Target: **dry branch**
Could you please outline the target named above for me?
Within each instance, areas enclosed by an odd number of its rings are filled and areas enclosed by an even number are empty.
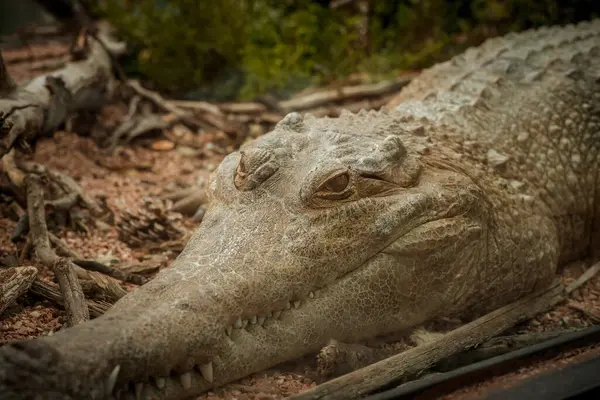
[[[64,307],[64,300],[62,294],[55,285],[44,282],[38,279],[33,282],[29,291],[60,306]],[[112,305],[109,303],[101,301],[86,300],[86,305],[91,317],[95,318],[105,313]]]
[[[582,286],[596,275],[600,270],[600,262],[593,265],[589,268],[576,280],[567,286],[565,290],[566,294],[570,294],[577,289]]]
[[[75,271],[81,283],[90,286],[90,291],[96,293],[100,294],[112,302],[116,302],[128,292],[124,289],[123,289],[117,280],[110,276],[106,276],[99,272],[89,271],[75,264]],[[68,247],[61,239],[50,233],[49,236],[51,242],[57,250],[57,252],[63,256],[69,257],[73,259],[82,259],[82,256]]]
[[[352,99],[382,96],[399,90],[406,85],[416,76],[412,74],[408,74],[394,80],[376,83],[351,86],[336,89],[321,91],[300,97],[283,101],[279,103],[280,107],[287,112],[294,111],[299,111],[317,107],[335,102],[348,101]]]
[[[25,179],[27,191],[27,197],[28,211],[30,223],[30,230],[33,245],[36,254],[42,263],[51,267],[55,275],[61,289],[62,294],[65,300],[65,308],[67,312],[68,325],[72,326],[89,319],[89,314],[81,286],[75,272],[73,263],[69,260],[65,258],[58,257],[51,247],[45,218],[45,214],[43,194],[43,189],[40,182],[40,178],[30,173]]]
[[[146,283],[147,279],[139,275],[126,272],[103,264],[95,261],[85,260],[74,260],[73,263],[87,270],[92,271],[98,272],[116,279],[131,283],[138,285],[142,285]]]
[[[15,267],[0,271],[0,315],[13,303],[22,295],[28,291],[38,272],[36,268],[31,266],[24,267]]]
[[[111,95],[113,79],[111,69],[111,56],[104,48],[108,48],[116,54],[124,51],[124,46],[112,40],[105,31],[99,33],[104,46],[97,40],[90,37],[89,51],[86,59],[71,62],[61,69],[46,75],[42,75],[21,86],[13,87],[8,91],[0,92],[0,122],[4,122],[0,140],[0,158],[18,143],[24,145],[39,134],[51,131],[58,127],[72,112],[85,109],[97,109],[103,105],[107,97]],[[0,69],[5,70],[3,63]],[[6,88],[7,77],[4,80]]]
[[[520,322],[528,319],[550,308],[564,299],[563,294],[563,286],[557,282],[548,289],[536,293],[490,313],[444,335],[439,339],[414,348],[338,378],[332,380],[291,398],[298,400],[317,399],[352,399],[359,398],[379,388],[408,379],[414,378],[441,360],[454,355],[483,342]]]

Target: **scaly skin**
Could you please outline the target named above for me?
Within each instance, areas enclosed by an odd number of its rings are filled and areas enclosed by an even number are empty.
[[[403,91],[401,104],[392,112],[347,113],[336,119],[317,119],[290,114],[271,132],[229,155],[214,173],[209,186],[210,206],[203,222],[173,266],[117,303],[105,316],[47,337],[7,345],[0,349],[0,391],[3,399],[94,399],[135,397],[157,399],[181,399],[319,349],[331,339],[351,342],[414,327],[443,315],[470,316],[495,309],[551,282],[560,264],[588,256],[598,240],[600,193],[599,151],[600,135],[600,20],[574,26],[548,28],[494,39],[428,71]]]

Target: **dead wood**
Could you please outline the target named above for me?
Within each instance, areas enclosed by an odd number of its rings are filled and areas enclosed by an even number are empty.
[[[197,118],[191,113],[182,109],[173,103],[166,100],[157,92],[152,91],[143,87],[139,81],[135,80],[129,80],[127,85],[131,88],[140,96],[149,100],[164,111],[171,113],[180,118],[182,122],[195,128],[210,128],[211,126],[205,122]]]
[[[200,188],[196,188],[195,192],[180,200],[173,204],[171,210],[185,215],[190,216],[194,215],[203,204],[207,202],[205,191]]]
[[[23,267],[15,267],[4,270],[0,270],[0,315],[22,295],[26,293],[37,276],[38,271],[35,267],[29,266]]]
[[[600,261],[589,268],[576,280],[567,286],[565,290],[566,294],[570,294],[577,289],[582,286],[596,275],[600,270]]]
[[[107,276],[99,272],[89,271],[75,264],[75,271],[82,285],[88,286],[90,292],[101,296],[112,302],[116,302],[128,292],[121,286],[117,280],[110,276]],[[68,247],[61,239],[50,233],[49,236],[51,242],[55,247],[60,255],[74,259],[82,259],[82,256]]]
[[[177,100],[169,100],[165,102],[168,103],[167,104],[178,108],[189,109],[200,112],[214,114],[218,116],[222,116],[222,112],[221,107],[207,102],[201,101]]]
[[[152,131],[161,131],[168,128],[177,122],[179,118],[168,121],[160,115],[154,114],[148,115],[137,115],[123,121],[117,128],[111,136],[109,143],[109,148],[113,149],[120,143],[125,144],[142,135]]]
[[[237,114],[249,114],[253,115],[262,113],[268,110],[264,104],[256,102],[240,102],[238,103],[222,103],[218,105],[218,108],[224,112],[228,113]]]
[[[600,324],[600,314],[599,314],[593,310],[588,308],[583,304],[579,302],[572,300],[567,301],[567,306],[571,308],[580,312],[586,316],[595,324]]]
[[[39,177],[31,174],[25,178],[27,193],[28,212],[30,223],[30,232],[35,253],[42,263],[50,267],[53,271],[59,284],[64,300],[67,317],[68,325],[72,326],[89,319],[89,313],[85,303],[84,295],[81,286],[74,270],[73,264],[69,259],[58,257],[51,247],[46,224],[43,194],[43,189]]]
[[[2,129],[0,140],[0,158],[17,144],[27,148],[27,143],[40,134],[53,131],[72,113],[79,110],[94,109],[101,107],[112,93],[113,79],[111,69],[111,56],[106,49],[116,52],[124,52],[124,46],[110,38],[106,29],[102,29],[98,34],[104,44],[93,38],[89,38],[89,47],[86,59],[71,62],[61,69],[46,75],[42,75],[21,86],[14,87],[9,91],[1,94],[0,103],[0,125]]]
[[[292,397],[297,400],[316,399],[352,399],[359,398],[377,389],[394,383],[416,378],[420,374],[441,360],[454,355],[479,344],[500,333],[520,322],[528,319],[550,308],[564,299],[563,287],[560,283],[556,283],[548,289],[538,292],[483,316],[432,341],[330,381]]]
[[[48,300],[64,308],[64,299],[60,291],[55,285],[41,281],[38,279],[31,284],[30,292]],[[86,300],[85,303],[89,312],[89,315],[94,318],[98,317],[103,314],[113,306],[110,303],[103,301]]]
[[[87,260],[73,260],[73,263],[89,271],[95,271],[119,280],[139,285],[145,284],[148,280],[142,276],[135,274],[125,272],[120,270],[95,261]]]
[[[390,81],[344,87],[338,89],[326,90],[313,93],[300,97],[282,101],[278,104],[282,109],[287,112],[304,110],[321,106],[330,103],[348,101],[352,99],[382,96],[399,90],[410,82],[416,75],[408,74]]]
[[[51,180],[64,192],[66,196],[76,195],[83,205],[95,216],[99,216],[103,214],[103,210],[101,206],[81,188],[81,186],[74,180],[71,177],[40,164],[29,163],[24,165],[25,169],[29,172],[33,172],[40,175],[45,175]]]

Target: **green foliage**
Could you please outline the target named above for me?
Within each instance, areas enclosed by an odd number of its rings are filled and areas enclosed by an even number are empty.
[[[305,0],[136,0],[104,0],[95,2],[97,14],[108,17],[135,51],[135,57],[127,68],[146,77],[162,90],[183,93],[216,92],[221,96],[250,98],[268,92],[285,92],[313,82],[325,82],[341,78],[353,72],[366,72],[377,75],[389,73],[405,68],[420,68],[449,57],[469,45],[477,44],[487,36],[549,24],[573,22],[592,17],[600,12],[600,2],[593,0],[460,0],[456,1],[434,0],[370,0],[368,47],[363,46],[359,26],[362,19],[354,6],[331,10],[327,1]]]

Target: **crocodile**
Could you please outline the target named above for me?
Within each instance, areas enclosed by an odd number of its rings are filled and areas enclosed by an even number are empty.
[[[209,205],[203,221],[171,267],[121,299],[105,315],[45,337],[8,343],[0,349],[0,391],[2,399],[186,399],[285,361],[316,352],[331,339],[352,343],[396,332],[407,332],[439,317],[451,315],[466,318],[488,312],[551,284],[564,264],[597,255],[600,245],[600,19],[563,26],[545,27],[493,38],[425,71],[402,91],[397,105],[378,111],[346,112],[336,118],[317,118],[290,112],[270,132],[247,143],[223,159],[207,185]]]

